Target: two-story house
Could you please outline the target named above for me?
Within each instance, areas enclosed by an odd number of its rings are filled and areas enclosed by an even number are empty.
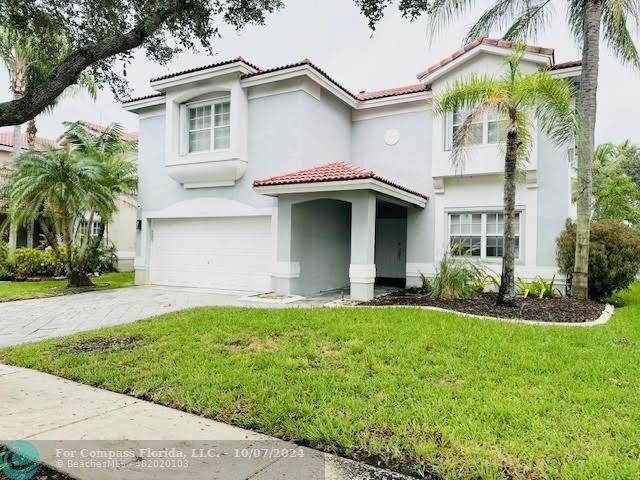
[[[418,284],[421,275],[434,276],[438,261],[454,242],[469,246],[477,258],[498,271],[502,252],[503,149],[498,138],[498,119],[489,114],[477,125],[477,145],[469,147],[464,169],[455,169],[450,162],[451,141],[462,116],[435,117],[430,101],[446,84],[471,72],[503,73],[505,57],[514,51],[511,42],[480,38],[417,75],[419,83],[387,90],[352,93],[308,60],[264,70],[240,58],[151,79],[151,86],[159,93],[128,101],[124,107],[140,116],[139,168],[140,229],[135,269],[137,283],[307,295],[350,285],[352,299],[371,299],[375,281]],[[528,278],[540,275],[549,279],[555,272],[555,239],[572,213],[570,186],[572,171],[569,147],[555,147],[541,132],[535,133],[533,152],[517,189],[518,227],[517,275]],[[555,65],[553,49],[527,46],[522,65],[524,70],[549,69],[557,76],[576,78],[580,76],[580,61]]]

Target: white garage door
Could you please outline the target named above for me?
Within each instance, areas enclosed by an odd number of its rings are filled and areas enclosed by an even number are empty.
[[[270,286],[271,252],[272,243],[270,229],[271,217],[238,217],[195,219],[161,219],[152,221],[153,229],[151,247],[150,280],[153,284],[177,286],[188,286],[227,290],[268,291]]]

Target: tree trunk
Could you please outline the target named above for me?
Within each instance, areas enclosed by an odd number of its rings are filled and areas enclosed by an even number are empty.
[[[11,67],[13,71],[11,77],[11,90],[13,94],[14,101],[19,100],[24,94],[26,79],[26,63],[24,59],[21,55],[15,55],[14,61]],[[12,153],[11,162],[14,162],[21,153],[22,143],[22,139],[21,124],[16,124],[13,129],[12,148]],[[14,251],[17,246],[17,240],[18,226],[12,221],[9,226],[9,247]]]
[[[584,10],[584,27],[582,61],[582,71],[577,98],[577,110],[581,121],[582,133],[577,146],[577,226],[575,260],[572,282],[572,294],[575,298],[586,299],[588,295],[588,274],[590,231],[590,226],[592,210],[592,182],[595,126],[596,120],[600,32],[602,13],[602,5],[601,0],[586,0]]]
[[[37,133],[37,128],[35,119],[31,119],[28,123],[26,133],[26,138],[29,151],[30,150],[34,150],[35,148]]]
[[[504,222],[502,268],[501,281],[496,305],[511,306],[515,305],[515,277],[514,273],[515,255],[515,204],[516,182],[517,150],[519,145],[518,132],[512,118],[510,127],[507,136],[507,141],[505,159],[504,184],[504,193],[503,197],[504,207]]]
[[[74,269],[74,270],[69,271],[68,276],[68,288],[75,288],[90,287],[94,286],[94,285],[86,273]]]

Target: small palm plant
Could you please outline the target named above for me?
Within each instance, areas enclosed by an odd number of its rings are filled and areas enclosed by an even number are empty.
[[[565,144],[574,141],[578,126],[577,118],[571,106],[573,92],[570,84],[566,80],[553,78],[548,72],[542,70],[527,74],[521,72],[520,61],[525,49],[521,46],[506,60],[506,71],[501,77],[479,74],[472,74],[448,87],[434,100],[434,108],[437,114],[443,115],[449,112],[470,111],[453,138],[452,161],[459,166],[464,158],[466,146],[472,142],[475,122],[489,111],[496,111],[504,121],[504,130],[501,134],[506,144],[504,170],[504,225],[502,271],[497,305],[515,305],[515,281],[514,274],[515,252],[515,216],[516,171],[518,164],[527,161],[531,145],[532,119],[536,119],[543,132],[557,144]]]

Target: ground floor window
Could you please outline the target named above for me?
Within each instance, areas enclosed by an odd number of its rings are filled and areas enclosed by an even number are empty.
[[[482,258],[499,258],[503,256],[504,246],[503,238],[504,228],[504,215],[500,212],[457,212],[449,214],[449,241],[450,249],[453,255],[463,255]],[[521,216],[520,212],[516,212],[515,232],[516,240],[516,258],[520,258],[520,246]]]

